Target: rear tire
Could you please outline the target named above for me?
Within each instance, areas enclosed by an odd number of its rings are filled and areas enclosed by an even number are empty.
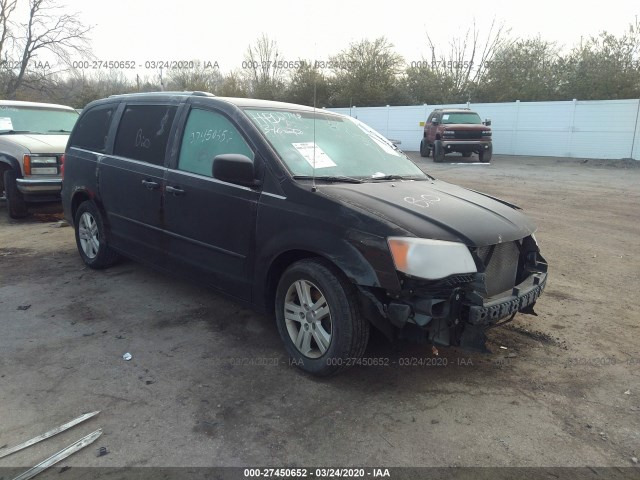
[[[283,274],[279,282],[275,299],[277,328],[294,365],[313,375],[324,376],[335,374],[351,365],[364,354],[369,336],[369,322],[360,315],[355,288],[333,265],[321,259],[305,259],[292,264]]]
[[[424,138],[421,140],[420,147],[420,156],[424,158],[430,157],[429,156],[430,152],[430,148],[428,144]]]
[[[492,144],[490,144],[488,148],[489,149],[484,149],[480,151],[479,156],[479,161],[484,163],[488,163],[491,161],[492,157]]]
[[[441,140],[436,140],[434,144],[434,162],[439,163],[443,162],[444,160],[445,154],[443,145]]]
[[[96,269],[101,269],[109,267],[117,261],[119,256],[108,244],[106,240],[105,229],[102,216],[95,204],[91,201],[85,201],[79,207],[74,217],[75,236],[77,247],[81,258],[84,263],[91,268]]]
[[[17,176],[15,171],[10,169],[4,172],[3,181],[4,179],[4,186],[6,206],[9,216],[14,219],[18,219],[26,217],[28,213],[28,209],[22,193],[18,189],[16,180]]]

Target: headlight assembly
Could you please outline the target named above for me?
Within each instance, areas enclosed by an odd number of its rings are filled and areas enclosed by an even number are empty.
[[[454,274],[471,273],[477,272],[475,263],[467,246],[462,243],[410,237],[388,237],[388,243],[396,269],[412,276],[430,280],[440,279]]]

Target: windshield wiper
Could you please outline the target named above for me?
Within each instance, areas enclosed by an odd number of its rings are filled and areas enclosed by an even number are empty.
[[[396,174],[382,175],[375,175],[375,174],[371,176],[371,179],[376,180],[414,180],[421,179],[423,178],[415,175],[400,175]]]
[[[60,129],[57,129],[53,130],[48,130],[48,132],[59,133],[71,133],[71,131],[70,130]]]
[[[31,133],[35,133],[28,130],[2,130],[4,131],[0,131],[0,134],[18,134]]]
[[[296,175],[292,177],[295,179],[309,179],[309,180],[313,179],[323,181],[331,182],[352,183],[356,184],[365,183],[361,180],[356,178],[345,176],[320,176],[300,175]]]

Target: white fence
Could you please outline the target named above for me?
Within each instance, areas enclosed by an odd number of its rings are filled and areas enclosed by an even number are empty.
[[[538,102],[486,103],[473,104],[335,108],[330,110],[358,118],[387,137],[401,141],[401,149],[408,151],[418,151],[423,129],[420,123],[425,121],[429,113],[436,108],[469,107],[480,114],[482,119],[490,118],[492,122],[494,153],[498,154],[612,159],[631,158],[640,161],[640,99],[622,100]]]

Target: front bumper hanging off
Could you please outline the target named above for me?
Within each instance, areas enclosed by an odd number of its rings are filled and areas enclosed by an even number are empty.
[[[547,273],[536,273],[528,277],[525,281],[514,287],[510,294],[496,298],[488,299],[482,302],[482,305],[468,305],[469,310],[467,322],[473,325],[480,326],[488,326],[493,324],[520,311],[524,311],[529,307],[533,306],[545,287],[547,279]]]

